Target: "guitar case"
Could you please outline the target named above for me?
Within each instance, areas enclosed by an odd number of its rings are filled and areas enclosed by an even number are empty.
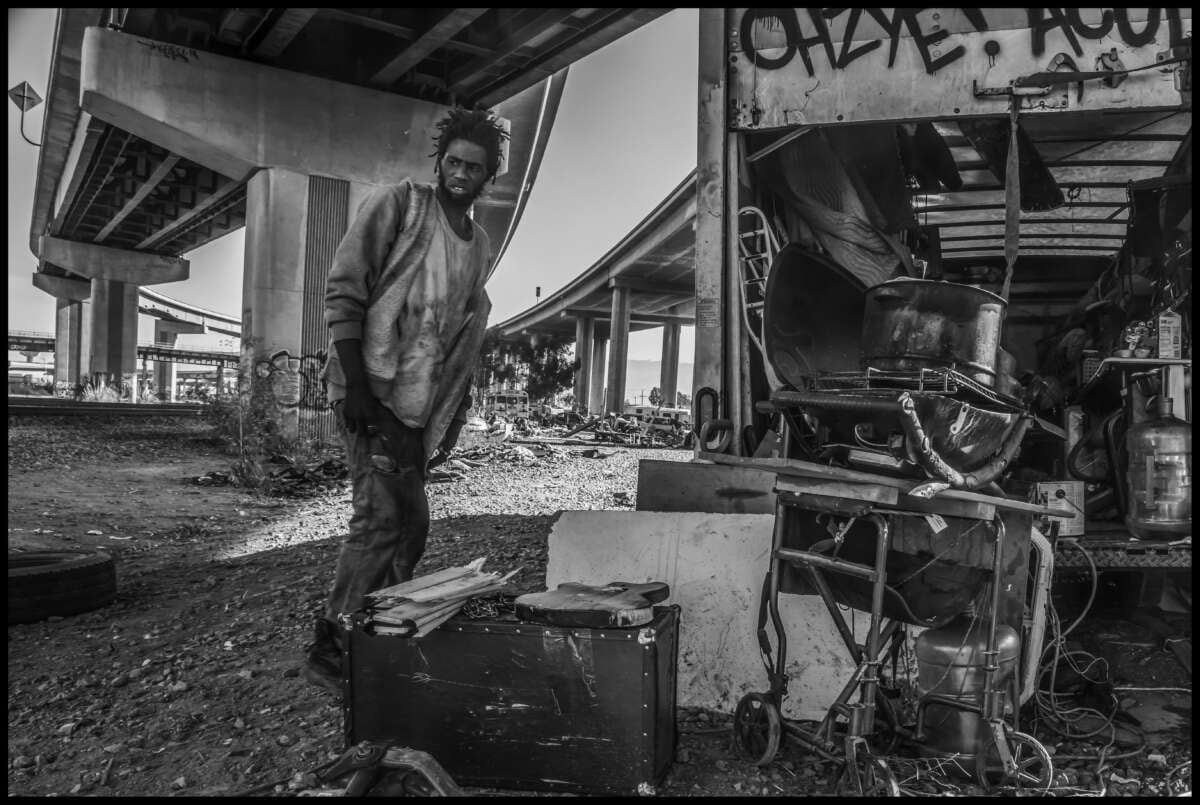
[[[553,590],[518,596],[514,602],[517,617],[527,622],[564,627],[601,628],[627,628],[645,625],[653,619],[653,605],[663,601],[670,596],[669,586],[664,582],[652,582],[637,584],[625,582],[612,582],[601,587],[575,582],[565,582]]]

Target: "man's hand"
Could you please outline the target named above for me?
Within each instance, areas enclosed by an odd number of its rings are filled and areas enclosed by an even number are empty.
[[[368,387],[348,387],[346,397],[342,408],[342,412],[345,425],[348,431],[366,435],[370,426],[378,426],[380,422],[382,405],[373,394]]]

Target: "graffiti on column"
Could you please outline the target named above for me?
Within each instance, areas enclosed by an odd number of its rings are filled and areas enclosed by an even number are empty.
[[[182,61],[187,63],[194,59],[199,60],[199,52],[195,49],[162,42],[142,40],[139,39],[137,43],[166,58],[175,61]]]
[[[745,11],[738,27],[742,49],[756,67],[766,70],[780,70],[799,55],[810,78],[823,70],[813,57],[823,52],[826,63],[838,71],[888,44],[887,68],[893,68],[900,45],[917,49],[927,73],[933,74],[966,55],[962,44],[942,53],[942,43],[951,33],[935,24],[924,26],[919,18],[921,8],[752,8]],[[1102,9],[1098,22],[1086,23],[1079,8],[1025,8],[1032,56],[1039,57],[1045,52],[1048,33],[1060,31],[1077,57],[1084,55],[1080,39],[1097,40],[1113,34],[1127,46],[1138,47],[1154,42],[1161,26],[1167,24],[1171,46],[1181,43],[1185,35],[1179,8],[1145,8],[1145,20],[1130,20],[1129,8]],[[984,8],[959,9],[977,33],[990,30]],[[886,38],[860,41],[859,26],[866,19],[873,20],[883,31]],[[840,41],[836,41],[829,24],[845,14],[845,25]],[[763,51],[780,52],[776,55],[768,55]]]
[[[320,410],[325,407],[326,391],[321,372],[325,357],[323,353],[294,357],[284,348],[258,360],[255,365],[256,377],[269,383],[273,398],[281,410]]]

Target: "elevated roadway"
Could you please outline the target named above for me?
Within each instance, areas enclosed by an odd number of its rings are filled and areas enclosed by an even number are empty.
[[[139,343],[136,348],[139,359],[163,362],[219,366],[223,368],[237,369],[240,356],[239,352],[200,350],[183,348],[151,343]],[[56,342],[54,334],[12,330],[8,332],[8,350],[35,353],[54,353]]]
[[[62,8],[55,31],[28,246],[39,260],[33,283],[58,299],[56,376],[127,375],[134,370],[137,312],[156,315],[182,333],[195,324],[231,334],[235,322],[165,311],[143,286],[187,279],[191,267],[181,255],[243,226],[247,228],[241,334],[258,359],[285,353],[295,362],[317,354],[325,342],[320,293],[334,250],[359,204],[377,187],[409,176],[432,180],[430,153],[438,122],[451,105],[489,107],[498,115],[510,134],[497,178],[477,205],[476,218],[492,235],[496,264],[508,245],[531,191],[555,120],[569,65],[662,15],[670,9],[541,8],[537,9]],[[299,408],[284,405],[280,416],[295,417]],[[289,432],[298,422],[280,422]]]

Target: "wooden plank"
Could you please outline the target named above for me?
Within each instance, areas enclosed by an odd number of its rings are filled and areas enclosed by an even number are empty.
[[[715,463],[759,469],[784,475],[820,478],[829,480],[883,485],[901,490],[901,505],[908,506],[911,500],[925,500],[908,496],[907,492],[925,483],[905,478],[900,478],[817,464],[796,459],[764,458],[748,458],[705,452],[700,452],[698,458]],[[936,503],[945,500],[980,502],[1001,508],[1060,518],[1075,516],[1062,511],[1015,500],[963,490],[948,489],[941,492],[932,500]]]
[[[481,557],[467,565],[445,569],[366,594],[368,599],[385,598],[397,598],[404,597],[411,593],[447,582],[480,571],[485,559]]]
[[[773,486],[776,481],[776,473],[760,469],[705,463],[680,462],[655,459],[642,459],[639,463],[635,508],[640,511],[774,514]]]
[[[896,505],[899,496],[897,488],[873,484],[803,479],[792,477],[779,477],[776,482],[774,491],[795,494],[819,495],[838,498],[846,498],[858,501],[866,501],[886,505]]]

